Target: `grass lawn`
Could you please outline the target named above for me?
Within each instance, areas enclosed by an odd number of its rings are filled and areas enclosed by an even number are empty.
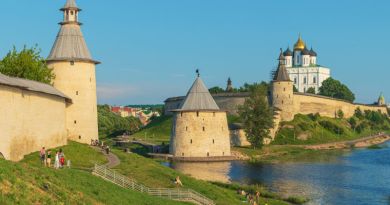
[[[170,140],[171,129],[172,125],[172,116],[163,116],[158,118],[136,133],[131,136],[132,137],[154,143],[159,144],[163,142],[167,144]]]
[[[104,163],[105,159],[103,155],[88,147],[71,141],[68,146],[63,147],[66,156],[71,159],[74,166],[80,168],[56,170],[49,168],[41,167],[38,157],[38,153],[34,153],[28,156],[21,162],[16,163],[3,160],[0,160],[0,204],[4,205],[13,204],[67,204],[71,205],[78,204],[110,204],[115,205],[119,204],[142,205],[151,205],[160,204],[165,205],[188,204],[155,197],[125,189],[92,175],[90,171],[85,171],[85,168],[90,168],[95,162]]]

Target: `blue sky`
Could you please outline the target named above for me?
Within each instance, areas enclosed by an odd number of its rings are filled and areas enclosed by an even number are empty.
[[[78,5],[84,10],[80,14],[80,21],[84,24],[82,29],[90,50],[95,59],[103,63],[97,67],[98,102],[113,104],[162,103],[165,98],[172,96],[185,95],[195,76],[195,69],[199,68],[207,87],[218,86],[225,87],[227,78],[231,77],[235,86],[269,79],[270,71],[276,66],[279,47],[292,47],[300,33],[308,45],[313,47],[318,54],[318,63],[331,68],[332,76],[348,85],[355,94],[358,102],[371,103],[378,98],[380,91],[390,98],[390,66],[388,62],[390,57],[390,0],[365,1],[361,0],[343,0],[311,1],[307,0],[285,1],[239,0],[77,0]],[[59,28],[57,24],[63,18],[59,10],[66,0],[2,0],[0,47],[0,56],[5,55],[14,45],[18,48],[38,44],[44,56],[48,55]]]

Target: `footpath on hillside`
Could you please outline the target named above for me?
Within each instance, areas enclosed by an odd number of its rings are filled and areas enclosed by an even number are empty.
[[[103,153],[106,157],[108,161],[108,163],[104,165],[108,168],[112,168],[119,165],[121,162],[119,158],[114,154],[111,152],[110,151],[108,155],[105,150],[101,149],[100,147],[92,146],[92,148]]]

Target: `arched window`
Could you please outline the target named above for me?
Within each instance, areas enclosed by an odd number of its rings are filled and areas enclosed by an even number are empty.
[[[305,76],[304,78],[304,84],[308,83],[307,82],[307,78]]]
[[[316,77],[313,77],[313,83],[316,83]]]

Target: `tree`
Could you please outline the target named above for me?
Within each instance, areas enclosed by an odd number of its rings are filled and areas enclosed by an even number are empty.
[[[213,94],[221,93],[225,92],[225,90],[217,86],[210,88],[209,91],[212,95]]]
[[[248,140],[254,148],[259,147],[263,145],[264,138],[270,138],[270,129],[274,127],[273,120],[273,112],[269,105],[266,97],[268,88],[267,84],[262,84],[254,86],[250,89],[250,96],[243,105],[239,107],[239,115],[243,122],[244,127]]]
[[[44,58],[40,56],[40,50],[36,47],[28,48],[24,47],[21,51],[17,51],[15,47],[10,51],[8,53],[0,62],[0,73],[13,77],[23,78],[40,82],[50,84],[55,77],[54,73],[47,67],[46,62]]]
[[[306,93],[315,94],[316,94],[315,89],[314,87],[309,87],[306,91]]]
[[[347,101],[352,102],[355,100],[355,96],[347,86],[343,84],[339,81],[332,78],[329,78],[322,82],[322,86],[319,89],[319,95],[327,96],[329,97],[346,100]]]
[[[339,119],[343,119],[344,117],[344,113],[340,108],[337,112],[337,116]]]
[[[297,86],[293,85],[293,92],[299,92],[299,90],[295,87]]]

